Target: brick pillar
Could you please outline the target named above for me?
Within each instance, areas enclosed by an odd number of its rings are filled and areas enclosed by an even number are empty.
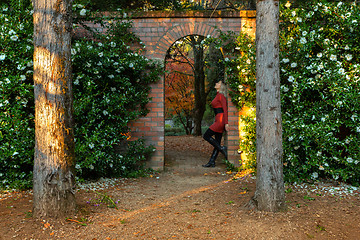
[[[147,163],[147,166],[155,170],[163,170],[164,166],[165,145],[164,142],[164,102],[164,80],[162,77],[161,80],[156,83],[151,85],[151,90],[149,96],[152,100],[148,103],[147,107],[150,111],[145,117],[141,118],[134,122],[129,125],[132,131],[131,139],[144,138],[147,145],[153,145],[156,149],[151,158]]]
[[[228,122],[230,130],[228,131],[225,139],[225,143],[228,148],[228,158],[229,162],[233,164],[236,167],[240,167],[241,157],[238,151],[239,147],[239,138],[240,140],[239,131],[239,112],[235,105],[232,102],[230,96],[227,96],[228,102]]]

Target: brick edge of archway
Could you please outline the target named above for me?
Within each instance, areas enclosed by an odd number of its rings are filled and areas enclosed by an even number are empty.
[[[219,33],[216,30],[216,16],[209,18],[209,15],[192,13],[188,14],[176,15],[176,13],[166,15],[164,12],[157,16],[156,13],[148,13],[135,19],[139,27],[138,29],[135,23],[134,31],[147,46],[146,57],[157,60],[161,63],[163,63],[167,52],[170,46],[177,40],[189,35],[197,35],[217,37]],[[131,125],[134,138],[141,137],[145,138],[148,143],[153,145],[156,150],[147,165],[156,170],[163,170],[165,161],[165,111],[164,80],[162,77],[159,82],[152,85],[151,91],[149,95],[152,100],[148,105],[150,112],[147,116],[140,119]],[[226,134],[225,143],[228,147],[229,162],[239,167],[240,155],[238,151],[239,141],[239,111],[232,103],[228,95],[229,124],[232,130]],[[238,32],[243,31],[243,24],[250,25],[253,36],[255,31],[255,11],[247,12],[242,10],[242,13],[232,14],[227,15],[226,20],[229,25],[233,28],[238,29]],[[192,22],[184,22],[181,18],[189,18]],[[155,29],[149,29],[152,25],[156,25]],[[161,32],[155,32],[162,29],[166,30]],[[217,17],[221,17],[221,13],[219,13]]]

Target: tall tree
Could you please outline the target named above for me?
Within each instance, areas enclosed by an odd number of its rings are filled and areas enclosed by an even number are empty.
[[[204,59],[204,52],[206,51],[201,43],[204,38],[203,36],[194,35],[190,35],[185,37],[173,45],[169,50],[166,57],[166,62],[175,62],[188,65],[191,67],[193,75],[194,83],[193,87],[194,91],[194,102],[195,106],[192,115],[194,123],[194,135],[199,136],[202,134],[201,129],[201,125],[203,116],[206,109],[206,100],[208,93],[206,90],[206,78],[204,68],[205,64]]]
[[[281,110],[280,87],[279,56],[279,0],[257,0],[256,31],[256,108],[257,159],[257,175],[256,190],[252,202],[259,210],[268,211],[277,211],[284,206],[284,186],[282,162],[283,151],[282,146],[282,125]]]
[[[35,146],[33,180],[33,201],[34,215],[40,217],[58,217],[75,212],[75,206],[74,147],[72,107],[73,102],[71,74],[71,42],[72,20],[72,0],[33,0],[34,14],[33,13],[34,31],[34,86],[35,108]]]
[[[189,37],[191,45],[193,50],[194,56],[194,95],[195,99],[194,118],[194,136],[201,136],[202,134],[201,127],[202,119],[204,115],[206,108],[206,101],[207,95],[205,87],[206,87],[205,81],[204,60],[204,48],[201,42],[205,37],[192,35]]]

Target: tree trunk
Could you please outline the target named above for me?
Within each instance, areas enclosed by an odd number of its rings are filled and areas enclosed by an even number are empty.
[[[269,211],[279,211],[284,205],[284,186],[282,162],[282,127],[281,110],[280,87],[279,64],[279,2],[272,0],[257,0],[256,33],[256,44],[257,48],[256,55],[256,82],[256,93],[257,99],[256,106],[257,155],[257,182],[255,195],[252,200],[258,210]]]
[[[205,83],[204,60],[204,50],[200,43],[204,39],[200,37],[196,40],[193,35],[191,37],[191,41],[194,53],[194,96],[195,100],[194,129],[194,136],[202,136],[202,130],[201,128],[203,116],[205,112],[206,108],[206,98]]]
[[[33,180],[33,214],[37,217],[55,217],[68,216],[75,212],[75,189],[74,166],[75,162],[72,105],[73,100],[72,93],[71,70],[71,41],[72,19],[72,0],[33,0],[34,12],[33,16],[34,26],[34,84],[35,106],[35,146]]]

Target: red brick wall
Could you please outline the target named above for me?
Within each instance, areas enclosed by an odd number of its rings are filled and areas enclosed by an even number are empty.
[[[237,33],[244,31],[255,37],[255,11],[241,11],[237,12],[233,11],[188,11],[174,12],[156,11],[152,12],[137,13],[132,15],[133,21],[132,31],[138,36],[145,45],[145,54],[148,58],[160,61],[164,63],[166,53],[170,47],[175,41],[188,35],[217,36],[216,28],[224,32],[231,31]],[[165,124],[164,113],[165,109],[164,90],[164,78],[157,83],[152,85],[152,89],[150,93],[151,101],[148,105],[150,111],[148,115],[131,124],[133,140],[139,137],[145,138],[147,143],[155,146],[156,150],[148,165],[154,169],[158,170],[162,170],[164,166],[164,137],[164,128]],[[239,112],[228,97],[228,105],[230,131],[226,134],[224,143],[228,148],[229,161],[237,166],[239,165],[240,155],[238,152],[239,140]],[[100,28],[95,25],[91,27]]]
[[[194,11],[190,12],[186,12],[148,12],[132,16],[134,21],[132,30],[141,40],[146,46],[146,56],[152,59],[156,59],[163,63],[165,58],[166,53],[171,45],[177,40],[191,34],[204,36],[211,35],[213,38],[217,36],[216,27],[224,32],[231,31],[237,33],[244,31],[253,36],[255,35],[255,11],[228,12],[222,11]],[[141,136],[148,140],[147,142],[154,145],[156,149],[155,153],[148,165],[157,170],[162,170],[164,166],[164,110],[165,106],[164,101],[164,79],[153,86],[151,93],[152,101],[149,105],[150,113],[146,117],[141,119],[132,125],[132,128],[135,136]],[[239,167],[240,154],[238,153],[239,139],[239,112],[228,96],[228,106],[230,131],[226,135],[224,142],[228,148],[229,161]]]

